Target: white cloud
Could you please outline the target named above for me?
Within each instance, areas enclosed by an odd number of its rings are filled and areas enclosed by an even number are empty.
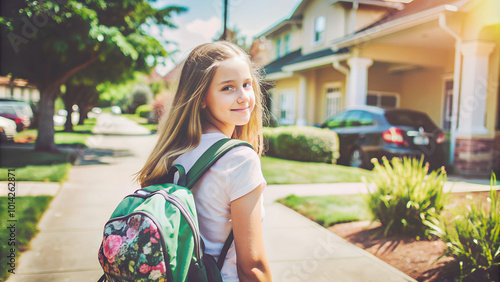
[[[170,58],[174,60],[174,63],[167,59],[163,68],[161,66],[158,70],[162,72],[169,71],[178,63],[195,47],[201,44],[213,41],[218,32],[222,29],[220,19],[214,16],[207,20],[196,19],[188,23],[178,23],[178,29],[164,29],[161,35],[163,39],[177,43],[177,46],[172,45],[166,50],[172,50],[176,49],[179,51]]]
[[[214,38],[218,31],[222,30],[221,25],[221,20],[214,16],[207,20],[203,20],[197,19],[186,25],[187,30],[200,36],[206,41],[210,41]]]

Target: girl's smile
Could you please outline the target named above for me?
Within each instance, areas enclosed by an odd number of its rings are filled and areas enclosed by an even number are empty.
[[[202,107],[205,111],[205,132],[215,130],[220,131],[230,138],[236,126],[244,125],[248,123],[255,104],[255,96],[252,84],[252,79],[250,67],[246,61],[240,57],[236,56],[222,62],[216,70],[208,91],[202,102]]]

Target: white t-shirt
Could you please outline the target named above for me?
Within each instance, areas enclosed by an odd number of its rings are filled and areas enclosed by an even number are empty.
[[[211,255],[217,260],[224,244],[232,228],[230,203],[235,200],[249,193],[262,184],[266,184],[262,172],[259,158],[255,151],[246,146],[239,146],[230,150],[217,161],[198,181],[191,190],[194,196],[199,222],[200,232],[206,247],[205,252]],[[183,165],[187,173],[202,154],[212,145],[220,139],[227,138],[221,133],[202,134],[200,145],[197,148],[178,157],[173,163]],[[221,273],[224,281],[239,281],[237,272],[234,240],[227,254]]]

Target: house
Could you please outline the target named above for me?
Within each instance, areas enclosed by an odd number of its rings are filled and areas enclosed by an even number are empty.
[[[275,88],[270,90],[273,102],[271,111],[281,124],[311,125],[323,122],[326,118],[352,106],[369,104],[389,108],[407,108],[426,112],[435,123],[450,133],[450,160],[457,173],[466,176],[490,176],[491,170],[500,171],[500,120],[499,107],[500,55],[500,1],[492,0],[303,0],[288,18],[271,27],[258,36],[259,40],[263,38],[272,43],[271,60],[264,68],[267,74],[267,79],[275,82]]]
[[[24,79],[13,79],[12,81],[10,77],[0,76],[0,98],[5,98],[25,101],[31,104],[37,104],[40,99],[40,94],[37,88]]]

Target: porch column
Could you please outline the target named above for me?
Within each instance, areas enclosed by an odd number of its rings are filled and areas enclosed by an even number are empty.
[[[348,87],[348,92],[346,98],[346,108],[361,105],[366,105],[367,91],[367,84],[368,68],[373,64],[373,60],[366,58],[353,57],[347,61],[350,67],[350,71]]]
[[[297,114],[297,118],[296,125],[300,126],[304,126],[307,125],[307,121],[305,117],[306,111],[307,81],[305,76],[300,74],[299,79],[299,90],[298,97]]]
[[[474,135],[478,135],[489,134],[485,125],[486,103],[488,82],[489,58],[496,44],[477,41],[463,43],[461,50],[463,56],[463,60],[461,82],[460,100],[459,121],[457,132],[457,138],[470,138]]]

